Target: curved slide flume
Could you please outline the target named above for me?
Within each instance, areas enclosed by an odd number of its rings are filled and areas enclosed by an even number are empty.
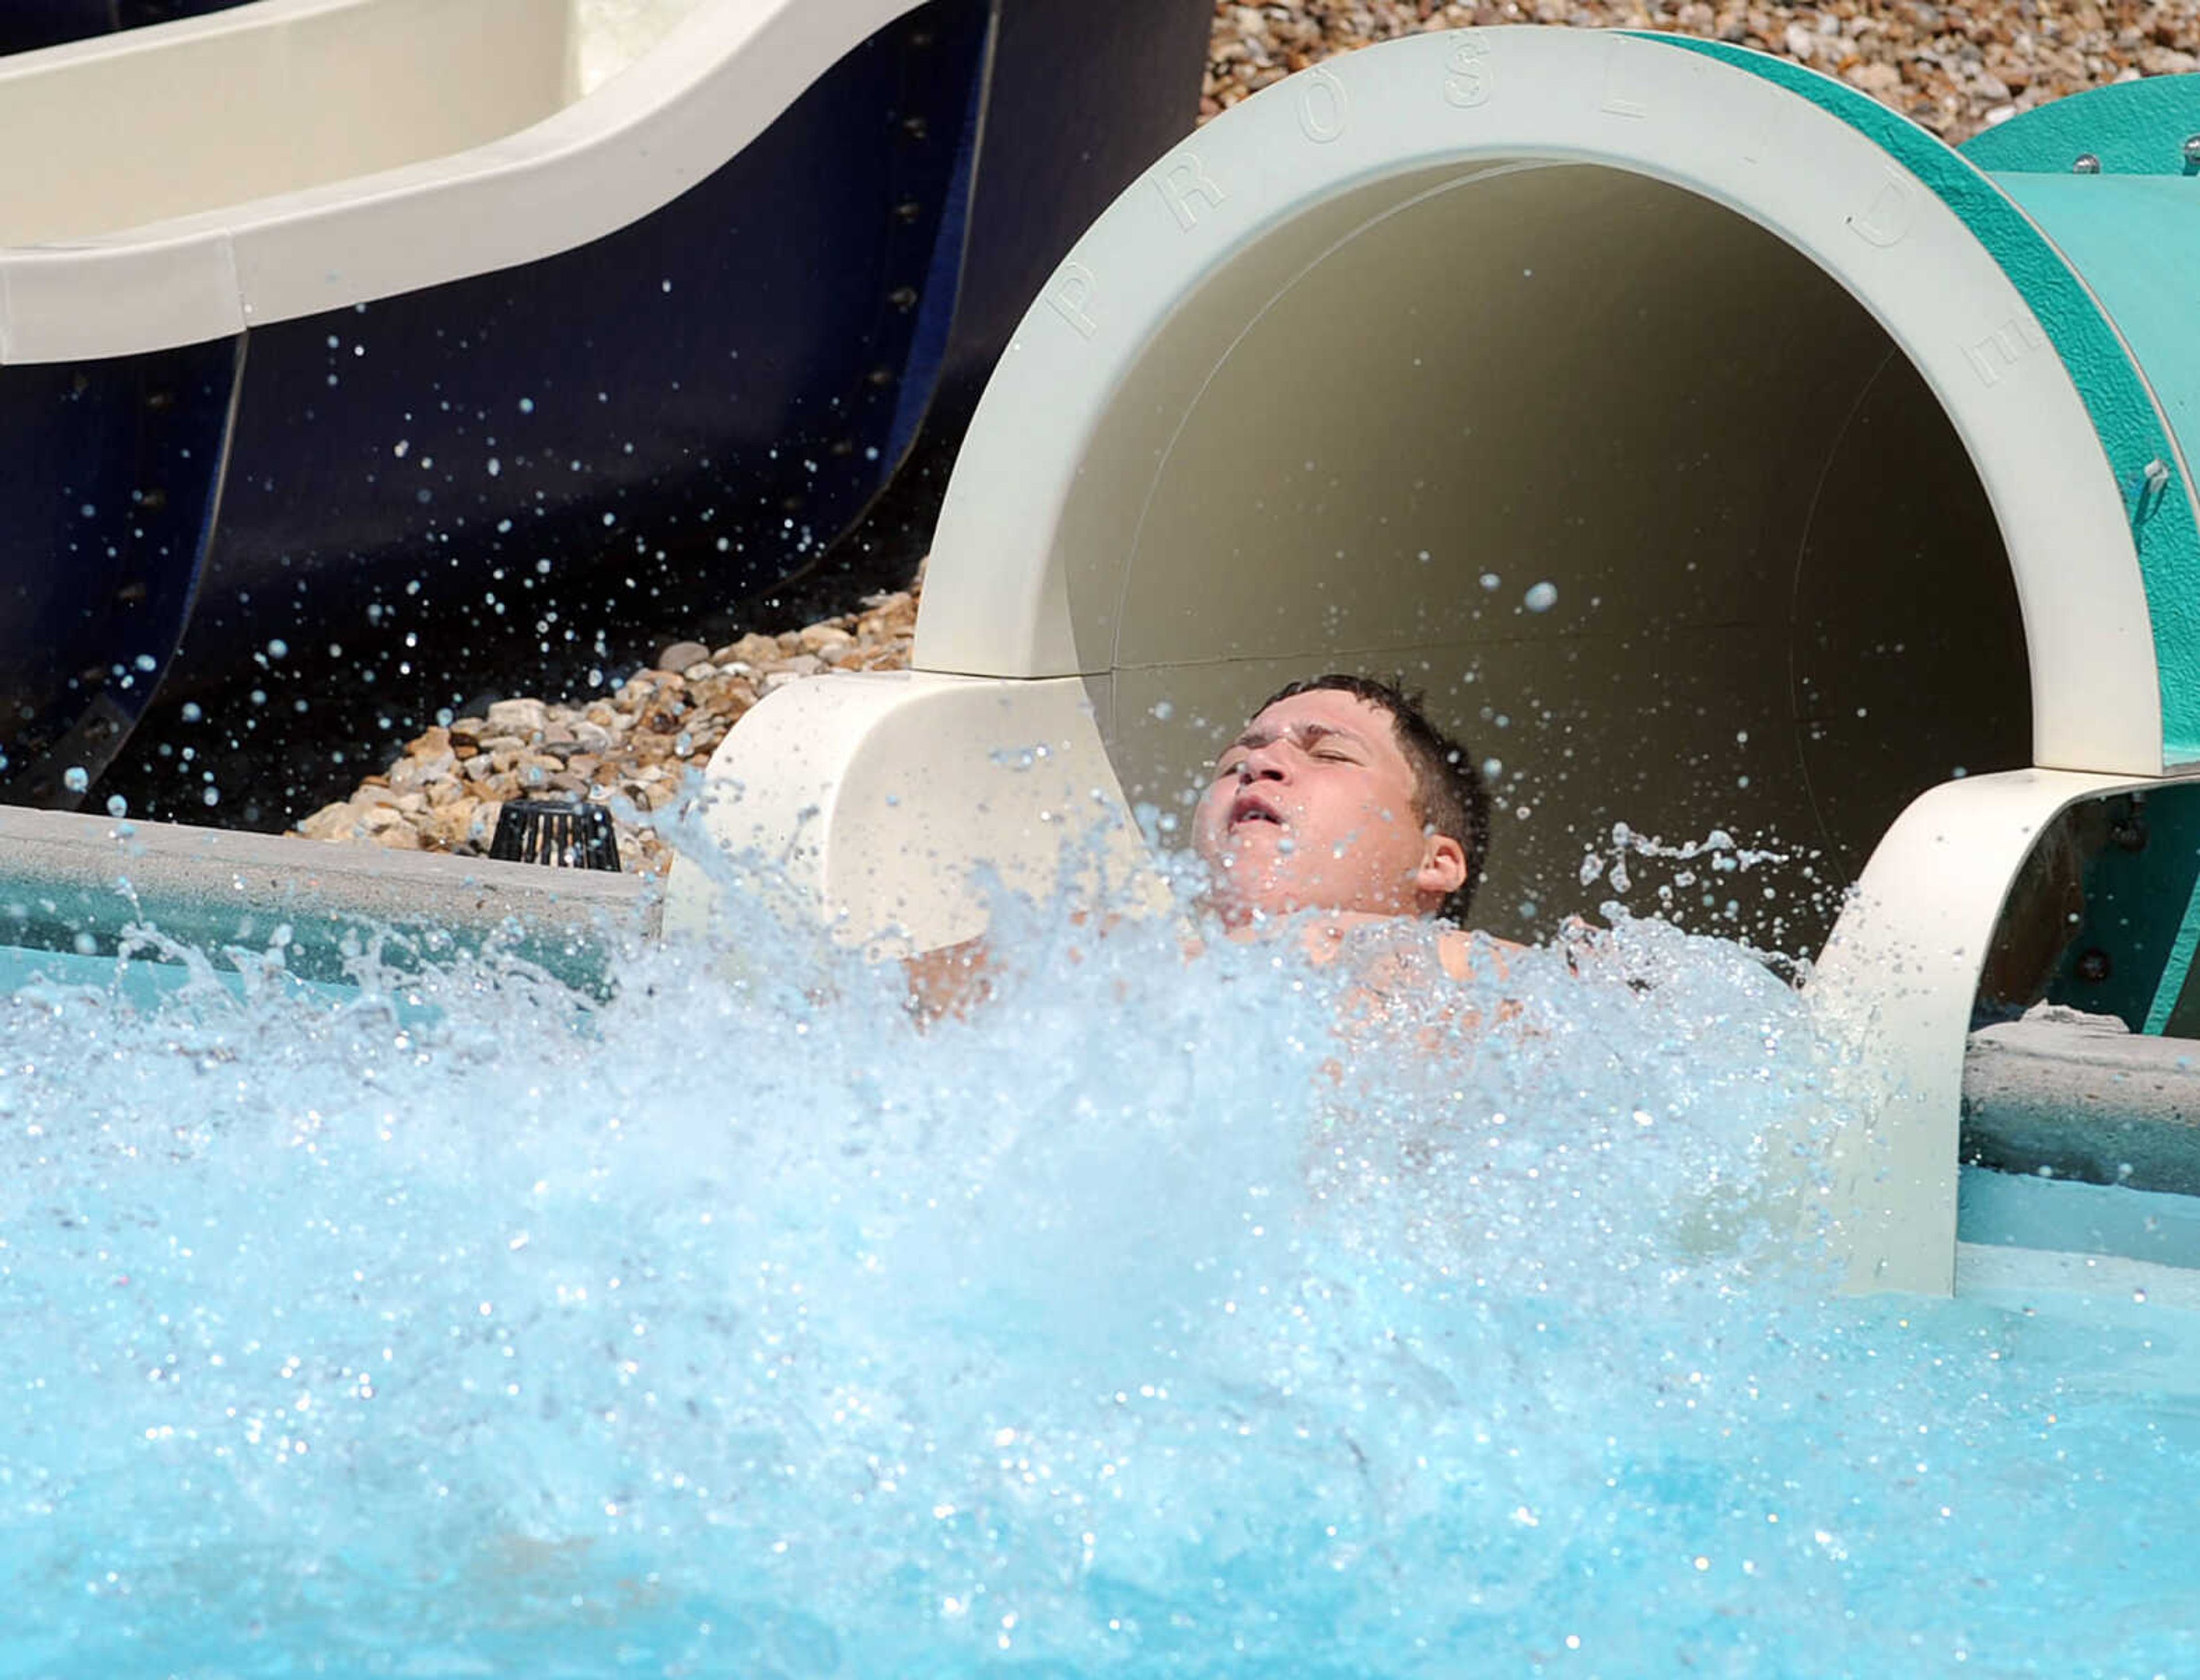
[[[254,4],[0,59],[0,125],[23,140],[0,170],[0,563],[13,596],[0,615],[0,791],[20,802],[70,804],[87,794],[148,710],[231,694],[236,769],[270,782],[271,739],[299,709],[346,720],[309,745],[388,744],[462,699],[437,683],[574,683],[810,566],[891,480],[921,435],[955,435],[1023,301],[1085,221],[1194,113],[1207,9],[1201,0],[1139,0],[1070,32],[1065,0],[257,0]],[[301,784],[257,790],[263,824],[326,791]]]
[[[1959,1097],[1967,1035],[2005,907],[2045,830],[2111,802],[2156,795],[2155,912],[2093,919],[2081,964],[2057,941],[2036,964],[2051,994],[2116,975],[2141,1027],[2174,1013],[2192,955],[2179,801],[2159,796],[2200,755],[2200,555],[2188,456],[2200,370],[2161,309],[2200,225],[2188,181],[2200,86],[2154,85],[2097,174],[2027,161],[2022,118],[1969,160],[1842,84],[1764,56],[1672,37],[1509,28],[1413,37],[1302,73],[1234,108],[1157,160],[1101,216],[1039,294],[989,386],[954,472],[908,675],[832,678],[770,696],[713,763],[719,833],[792,863],[810,907],[849,940],[925,947],[976,930],[974,860],[1033,884],[1056,878],[1058,841],[1114,810],[1125,870],[1143,856],[1131,809],[1175,809],[1221,731],[1281,680],[1327,666],[1404,672],[1492,759],[1506,814],[1482,915],[1496,932],[1529,935],[1609,891],[1583,863],[1615,833],[1729,840],[1757,855],[1745,878],[1674,900],[1682,920],[1817,960],[1815,987],[1887,1081],[1874,1123],[1841,1143],[1840,1215],[1858,1286],[1948,1290],[1956,1277]],[[676,875],[670,917],[698,915],[708,896],[692,868]]]

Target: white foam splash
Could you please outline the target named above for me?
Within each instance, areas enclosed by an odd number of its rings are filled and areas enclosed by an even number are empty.
[[[1191,964],[1166,921],[1128,925],[1108,939],[1039,909],[1003,907],[998,996],[968,1020],[915,1027],[894,974],[822,948],[785,948],[740,897],[717,947],[638,952],[597,1007],[539,978],[464,966],[332,1000],[259,977],[241,999],[204,976],[162,1003],[110,984],[22,987],[0,1009],[0,1673],[339,1670],[979,1675],[1024,1661],[1052,1676],[1450,1675],[1579,1663],[1583,1673],[1918,1672],[2175,1669],[2194,1653],[2178,1621],[2200,1520],[2175,1468],[2193,1432],[2090,1374],[2127,1368],[2110,1333],[2050,1348],[2023,1321],[1943,1304],[1834,1300],[1797,1231],[1817,1135],[1839,1117],[1840,1076],[1797,998],[1737,949],[1643,922],[1438,995],[1414,985],[1411,942],[1375,954],[1372,994],[1270,947],[1222,948]]]

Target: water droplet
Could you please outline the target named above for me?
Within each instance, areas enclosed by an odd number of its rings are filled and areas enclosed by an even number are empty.
[[[81,793],[88,789],[90,778],[87,771],[81,766],[71,766],[65,770],[62,779],[65,786],[70,792]]]
[[[1527,610],[1536,613],[1546,612],[1557,603],[1558,594],[1555,586],[1547,580],[1533,585],[1525,593],[1523,603]]]

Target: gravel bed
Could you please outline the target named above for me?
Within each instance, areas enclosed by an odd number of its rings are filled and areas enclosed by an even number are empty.
[[[2141,4],[2133,0],[2022,0],[2008,4],[1936,4],[1920,0],[1805,6],[1725,3],[1605,4],[1571,0],[1508,0],[1504,4],[1412,3],[1399,0],[1325,4],[1218,5],[1202,104],[1207,115],[1330,55],[1420,31],[1514,23],[1653,29],[1726,41],[1767,51],[1840,78],[1951,143],[2043,102],[2109,83],[2200,69],[2200,0]]]
[[[386,771],[366,778],[348,798],[313,813],[295,831],[308,839],[472,855],[487,855],[505,802],[518,799],[585,799],[611,805],[623,868],[661,873],[670,858],[655,832],[638,820],[673,801],[687,769],[700,769],[743,714],[776,686],[825,671],[906,668],[918,606],[914,591],[870,597],[858,611],[776,634],[753,633],[714,650],[694,641],[667,645],[652,667],[635,673],[606,695],[563,703],[518,697],[490,705],[483,717],[459,717],[412,740]]]
[[[1936,4],[1920,0],[1805,6],[1723,3],[1610,4],[1557,0],[1470,4],[1428,0],[1217,5],[1202,102],[1202,120],[1271,83],[1335,54],[1416,32],[1522,22],[1657,29],[1747,44],[1836,75],[1953,143],[2032,107],[2096,85],[2200,68],[2200,1],[2018,0],[2010,4]],[[907,664],[917,598],[905,592],[868,599],[857,612],[712,649],[691,642],[672,645],[608,696],[570,702],[512,699],[416,738],[389,768],[299,825],[307,837],[404,849],[485,854],[504,800],[561,796],[607,801],[630,814],[657,809],[671,800],[686,768],[699,769],[751,704],[775,685],[832,668],[895,668]],[[659,872],[669,860],[655,835],[625,816],[617,824],[625,866]]]

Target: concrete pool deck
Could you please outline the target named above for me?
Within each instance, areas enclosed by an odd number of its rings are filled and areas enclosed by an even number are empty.
[[[2189,1196],[2200,1195],[2200,1047],[2191,1041],[2130,1033],[2120,1021],[2068,1010],[2042,1010],[2026,1018],[1980,1029],[1968,1038],[1963,1075],[1963,1160],[1997,1170]]]
[[[564,869],[442,855],[335,846],[300,839],[18,808],[0,808],[0,939],[16,946],[112,954],[130,927],[148,923],[177,942],[214,952],[233,946],[262,950],[279,944],[290,971],[308,978],[342,979],[366,930],[386,929],[418,955],[442,958],[494,945],[572,982],[594,982],[620,943],[655,933],[659,909],[652,882],[638,874]]]

